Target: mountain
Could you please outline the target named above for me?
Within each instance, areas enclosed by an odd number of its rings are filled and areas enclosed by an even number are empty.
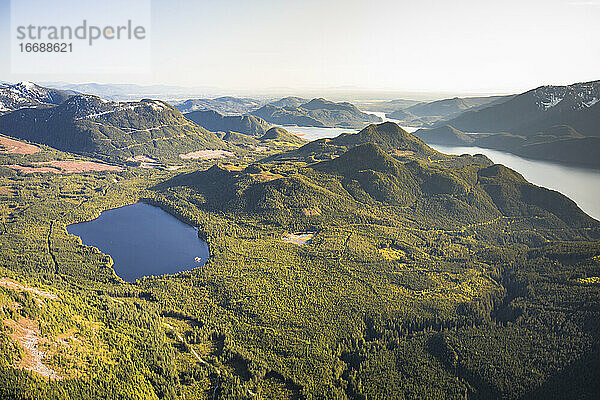
[[[227,131],[221,138],[228,143],[239,145],[248,146],[257,146],[261,143],[256,137],[249,135],[232,131]]]
[[[404,110],[419,117],[437,117],[445,119],[453,115],[461,113],[468,109],[479,108],[486,105],[505,101],[513,96],[490,96],[488,97],[473,97],[445,99],[431,102],[418,104],[407,108]]]
[[[305,111],[298,108],[292,108],[278,107],[271,105],[266,105],[251,113],[254,115],[263,119],[268,122],[273,124],[318,127],[327,127],[324,122],[312,117]]]
[[[405,109],[411,106],[422,103],[421,101],[405,99],[396,99],[384,101],[381,100],[377,101],[356,101],[355,104],[362,110],[377,112],[389,113],[400,110]]]
[[[60,105],[41,109],[21,109],[0,117],[0,132],[19,138],[48,145],[58,149],[75,153],[96,155],[115,161],[120,161],[133,156],[144,155],[158,160],[177,159],[179,154],[201,149],[221,149],[228,146],[219,137],[185,118],[179,111],[164,102],[155,100],[143,100],[139,102],[112,102],[88,95],[77,95],[69,98]]]
[[[247,114],[257,109],[265,103],[259,100],[244,98],[240,98],[227,96],[210,99],[193,99],[182,101],[175,101],[171,103],[183,113],[187,113],[195,111],[208,110],[216,111],[224,115],[232,115]]]
[[[427,143],[447,145],[457,145],[455,146],[467,145],[473,142],[475,139],[461,131],[456,129],[453,126],[445,125],[440,127],[431,129],[420,129],[413,133]]]
[[[213,258],[206,268],[143,283],[165,309],[184,306],[188,320],[226,321],[219,332],[227,337],[226,346],[237,354],[233,369],[242,383],[259,376],[276,376],[283,390],[268,398],[397,398],[465,398],[537,398],[531,394],[551,380],[550,393],[572,393],[571,376],[580,376],[577,382],[594,382],[597,353],[573,352],[574,342],[594,350],[598,337],[597,255],[600,224],[583,213],[572,201],[557,192],[532,185],[514,171],[483,158],[465,156],[460,167],[422,160],[397,160],[374,143],[357,145],[335,158],[303,167],[293,163],[255,163],[241,170],[216,165],[207,170],[179,175],[152,188],[175,215],[188,215],[210,241]],[[262,370],[277,369],[270,375],[246,366],[261,362]],[[179,304],[166,296],[176,288]],[[598,386],[583,385],[587,393],[594,393]],[[330,374],[331,365],[339,365],[339,373]],[[531,348],[542,352],[532,360]],[[234,356],[225,353],[221,358],[226,362]],[[348,389],[335,392],[339,384]]]
[[[260,118],[252,115],[238,116],[225,116],[216,111],[210,110],[204,111],[195,111],[184,114],[185,117],[208,130],[214,132],[226,132],[231,131],[254,136],[262,136],[269,128],[269,124]]]
[[[596,168],[600,168],[600,138],[583,136],[572,127],[565,125],[553,126],[543,131],[527,136],[508,133],[486,134],[469,135],[449,125],[445,125],[437,128],[421,129],[413,133],[427,143],[454,146],[474,146],[505,151],[524,157],[558,162]]]
[[[462,98],[456,97],[454,98],[420,103],[406,107],[402,107],[392,112],[386,114],[387,117],[401,121],[403,123],[415,125],[429,125],[438,121],[452,118],[469,110],[475,110],[493,104],[501,103],[513,97],[511,96],[490,96],[488,97],[468,97]]]
[[[31,82],[24,81],[16,84],[4,84],[0,85],[0,114],[28,107],[43,107],[60,104],[73,95],[72,93],[43,87]]]
[[[320,98],[305,103],[297,107],[288,106],[284,107],[278,107],[270,104],[266,105],[255,111],[251,114],[258,116],[271,123],[281,125],[294,125],[303,126],[326,127],[361,128],[370,123],[377,122],[381,122],[380,118],[373,115],[362,112],[352,104],[347,102],[336,103]]]
[[[493,165],[487,158],[467,157],[464,164],[457,165],[419,161],[399,161],[372,140],[352,147],[337,157],[311,165],[309,169],[322,172],[328,175],[327,179],[305,172],[274,180],[257,182],[248,175],[271,170],[269,164],[251,166],[244,171],[228,171],[214,165],[210,170],[183,175],[161,187],[189,186],[200,192],[207,200],[206,207],[231,212],[235,210],[256,213],[268,219],[283,221],[288,210],[294,210],[300,220],[311,219],[298,210],[304,202],[307,206],[319,204],[323,222],[341,217],[346,212],[356,212],[358,207],[357,200],[370,204],[380,203],[399,206],[419,204],[419,209],[430,210],[430,214],[426,219],[430,221],[440,218],[450,225],[502,216],[516,218],[538,215],[541,221],[531,224],[541,227],[549,223],[554,226],[577,229],[593,226],[599,228],[600,224],[581,211],[575,203],[560,193],[530,184],[519,174],[501,165]],[[452,212],[448,213],[447,200],[454,197],[458,202]],[[404,135],[409,142],[422,143],[419,139],[409,134]],[[340,188],[344,188],[348,191],[341,195]],[[369,131],[377,130],[378,126],[372,126]],[[362,136],[373,134],[367,131]]]
[[[318,160],[329,159],[337,156],[356,146],[368,143],[373,143],[387,153],[399,156],[424,157],[440,155],[428,146],[422,140],[415,136],[406,132],[399,126],[392,122],[385,122],[380,124],[372,124],[366,127],[357,133],[351,134],[342,134],[332,139],[321,139],[313,141],[297,149],[267,158],[265,161],[280,160],[292,160],[309,162],[313,162]]]
[[[152,170],[62,175],[19,175],[5,166],[15,161],[36,163],[40,155],[2,155],[0,170],[0,307],[3,323],[0,351],[0,399],[165,399],[214,398],[227,399],[509,399],[596,398],[600,390],[597,374],[600,362],[600,222],[593,220],[562,194],[530,184],[519,173],[480,156],[447,156],[428,150],[422,142],[391,124],[380,124],[354,136],[344,135],[338,140],[356,144],[338,155],[310,164],[289,162],[227,163],[174,175]],[[197,265],[192,254],[178,272],[126,282],[118,277],[111,257],[70,234],[69,225],[98,218],[99,212],[138,201],[153,204],[189,225],[190,237],[200,236],[210,249],[210,261]],[[163,103],[148,101],[122,105],[149,118]],[[426,152],[420,157],[401,157],[391,150],[403,143]],[[147,245],[160,246],[170,232],[164,231]],[[73,114],[91,117],[81,103]],[[269,137],[280,137],[284,132],[275,130]],[[96,105],[98,113],[111,111]]]
[[[423,124],[423,119],[415,115],[404,109],[400,109],[390,113],[386,114],[386,117],[391,118],[395,120],[401,121],[407,124]]]
[[[342,134],[330,141],[329,143],[347,147],[351,147],[366,143],[374,143],[387,152],[408,151],[422,155],[424,155],[432,153],[431,149],[420,139],[404,130],[399,126],[392,122],[385,122],[380,124],[371,124],[359,132],[354,134]]]
[[[291,97],[286,97],[269,103],[269,105],[271,105],[277,107],[290,107],[295,108],[299,107],[309,101],[310,100],[298,97],[290,96]]]
[[[547,141],[536,143],[526,143],[519,148],[516,153],[525,157],[540,159],[589,167],[600,169],[600,137],[578,137],[576,138],[569,138],[552,141]]]
[[[291,143],[296,144],[305,144],[306,142],[305,140],[289,132],[283,128],[279,127],[272,127],[262,136],[260,137],[259,141],[275,141]]]
[[[447,122],[451,125],[466,132],[508,132],[520,135],[531,135],[557,125],[569,125],[582,135],[600,137],[600,81],[593,81],[565,86],[543,86],[523,93],[505,102],[477,110],[467,112]]]
[[[280,127],[272,127],[265,132],[262,136],[258,137],[232,131],[227,132],[222,138],[225,142],[243,146],[247,146],[256,149],[262,147],[266,147],[274,150],[278,153],[292,149],[294,149],[307,143],[306,141],[295,135]]]

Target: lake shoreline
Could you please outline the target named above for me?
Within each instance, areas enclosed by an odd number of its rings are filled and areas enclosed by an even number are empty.
[[[191,270],[204,265],[210,258],[210,251],[208,242],[202,238],[198,228],[182,220],[180,216],[175,215],[161,207],[140,199],[136,203],[102,211],[99,216],[90,221],[74,223],[66,226],[67,233],[79,238],[81,245],[94,248],[113,259],[112,267],[118,277],[129,283],[147,276],[171,275]]]

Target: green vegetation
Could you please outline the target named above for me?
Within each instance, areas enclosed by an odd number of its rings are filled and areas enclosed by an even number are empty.
[[[507,133],[469,135],[449,125],[445,125],[437,128],[417,130],[414,134],[428,143],[455,146],[475,146],[506,151],[523,157],[553,161],[570,164],[575,164],[595,168],[600,168],[600,137],[585,137],[569,126],[565,125],[552,126],[544,131],[531,135],[518,135]]]
[[[265,134],[261,136],[260,140],[267,142],[279,142],[283,144],[292,145],[303,145],[307,142],[305,140],[293,134],[289,133],[286,129],[279,127],[273,127],[268,130]]]
[[[239,166],[223,165],[179,173],[130,167],[121,172],[54,175],[21,175],[0,165],[0,273],[19,284],[0,284],[0,304],[4,322],[0,337],[0,398],[39,399],[151,398],[168,399],[323,399],[595,398],[600,392],[598,369],[600,365],[600,224],[559,193],[532,185],[517,173],[480,156],[446,157],[393,124],[383,124],[318,144],[329,152],[317,157],[314,142],[284,156]],[[144,278],[129,284],[115,275],[110,258],[66,232],[66,224],[92,219],[102,211],[141,200],[155,204],[196,227],[209,244],[212,257],[203,267],[174,275]],[[14,368],[31,361],[16,337],[20,325],[38,333],[44,364],[62,380]],[[314,233],[313,239],[302,245],[282,241],[284,235],[300,232]],[[32,156],[3,155],[2,164],[13,163],[16,158],[43,157],[49,149]],[[51,293],[56,299],[25,288]]]
[[[204,129],[183,117],[179,111],[163,102],[150,100],[126,103],[106,102],[95,96],[79,95],[70,98],[58,106],[44,109],[22,109],[0,117],[0,132],[8,132],[14,137],[48,145],[60,150],[99,157],[112,162],[122,162],[127,158],[142,155],[158,160],[180,162],[179,154],[201,149],[229,149],[228,145],[215,134]]]
[[[253,136],[261,136],[269,129],[269,125],[262,119],[251,115],[224,116],[216,111],[210,110],[203,110],[201,111],[194,111],[183,115],[188,119],[210,131],[217,132],[227,132],[231,131]]]
[[[352,104],[347,102],[335,103],[321,98],[312,100],[300,105],[296,105],[300,99],[296,98],[284,98],[279,101],[266,105],[251,113],[273,124],[324,127],[361,128],[370,123],[381,122],[380,118],[371,114],[363,113]]]

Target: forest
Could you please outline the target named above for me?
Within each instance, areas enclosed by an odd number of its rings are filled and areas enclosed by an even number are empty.
[[[385,123],[355,135],[344,135],[319,147],[313,143],[278,157],[238,161],[194,163],[176,172],[122,164],[122,170],[56,174],[25,174],[5,166],[69,155],[47,147],[35,155],[0,154],[0,301],[3,324],[0,333],[0,399],[342,399],[595,399],[600,392],[600,225],[562,194],[530,184],[519,174],[482,156],[448,156],[435,151],[416,138]],[[66,225],[93,219],[105,210],[142,201],[158,206],[196,228],[209,245],[211,257],[204,266],[172,275],[150,276],[128,283],[115,274],[112,258],[67,232]],[[25,335],[35,342],[43,357],[19,344]],[[303,244],[282,240],[292,234],[306,234],[310,239]],[[18,367],[25,363],[39,367],[31,371]]]

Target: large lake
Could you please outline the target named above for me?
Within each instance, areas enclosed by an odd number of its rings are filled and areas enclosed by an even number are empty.
[[[137,203],[132,205],[105,211],[97,218],[91,221],[69,225],[67,229],[69,233],[80,237],[85,245],[95,247],[112,257],[117,275],[128,282],[144,276],[170,274],[194,268],[203,265],[209,257],[209,251],[207,243],[199,238],[195,228],[180,221],[160,208],[143,203]]]

